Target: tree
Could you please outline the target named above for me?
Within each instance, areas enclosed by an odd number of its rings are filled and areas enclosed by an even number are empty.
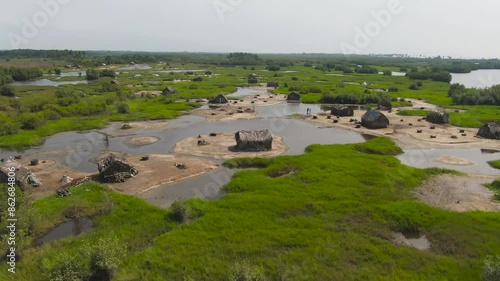
[[[56,75],[60,75],[61,73],[61,69],[57,68],[54,68],[54,72]]]
[[[109,69],[105,69],[107,70],[102,70],[100,73],[100,77],[107,77],[114,78],[116,77],[116,73],[113,70]]]
[[[268,65],[266,68],[270,71],[278,71],[280,70],[280,66],[275,64],[276,65]]]
[[[13,88],[13,87],[7,85],[4,85],[0,86],[0,95],[3,96],[13,97],[15,96],[15,92]]]
[[[119,113],[125,114],[129,114],[131,112],[129,107],[127,103],[123,102],[117,105],[117,109]]]
[[[86,76],[87,80],[91,80],[90,81],[94,80],[98,80],[100,76],[100,74],[98,70],[94,69],[87,69],[86,74]]]
[[[387,70],[383,72],[383,75],[387,76],[391,76],[392,75],[392,71],[388,70]]]

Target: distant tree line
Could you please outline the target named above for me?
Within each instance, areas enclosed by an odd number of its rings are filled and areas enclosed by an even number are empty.
[[[237,52],[235,53],[231,53],[227,56],[228,62],[228,64],[235,65],[257,65],[262,63],[262,62],[258,55],[249,53]]]
[[[348,93],[334,94],[325,94],[320,98],[320,103],[335,104],[376,104],[384,102],[389,102],[390,104],[391,99],[390,95],[384,93],[370,94],[363,94],[355,92],[346,92]]]
[[[422,72],[414,71],[416,69],[413,69],[413,71],[407,72],[406,76],[413,80],[429,80],[443,82],[449,83],[452,79],[450,72],[441,70],[442,69],[430,71],[428,70]]]
[[[12,50],[0,51],[0,58],[46,58],[62,60],[74,61],[79,60],[84,58],[86,54],[84,51],[62,50],[44,50],[22,49]]]
[[[489,88],[480,89],[476,88],[467,88],[463,85],[459,84],[452,84],[448,92],[448,96],[452,98],[454,104],[461,105],[500,105],[500,85],[496,85]]]
[[[15,81],[25,81],[40,77],[44,74],[43,73],[41,69],[37,68],[21,68],[12,67],[8,68],[0,68],[0,85],[2,85]]]

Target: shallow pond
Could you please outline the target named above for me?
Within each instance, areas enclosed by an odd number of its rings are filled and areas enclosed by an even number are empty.
[[[31,81],[15,82],[14,82],[9,85],[16,86],[52,86],[56,87],[62,85],[66,85],[85,84],[89,84],[88,80],[68,81],[54,81],[47,79],[39,79]]]
[[[481,88],[490,87],[494,85],[500,84],[500,69],[492,69],[490,70],[482,69],[480,70],[473,71],[470,73],[452,73],[452,79],[451,83],[457,83],[462,84],[469,88]]]
[[[152,68],[151,66],[147,65],[133,65],[129,66],[120,68],[117,69],[119,70],[147,70]]]
[[[64,238],[70,236],[75,235],[79,235],[90,231],[93,227],[93,221],[88,218],[83,218],[79,219],[74,219],[70,221],[61,224],[56,227],[42,237],[35,240],[35,245],[39,246],[52,241]]]

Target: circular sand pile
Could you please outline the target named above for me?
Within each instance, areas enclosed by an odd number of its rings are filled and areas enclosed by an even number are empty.
[[[149,145],[157,142],[161,139],[157,137],[135,137],[128,140],[128,142],[129,144],[138,146]]]
[[[435,161],[446,164],[450,165],[461,166],[467,166],[472,165],[475,163],[470,161],[469,160],[454,156],[445,156],[435,159]]]

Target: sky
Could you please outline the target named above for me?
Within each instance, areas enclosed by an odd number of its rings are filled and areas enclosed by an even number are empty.
[[[414,56],[451,56],[457,58],[500,58],[499,15],[500,1],[495,0],[286,0],[60,0],[0,0],[0,49],[19,49],[128,50],[132,51],[197,52],[311,53],[408,54]]]

